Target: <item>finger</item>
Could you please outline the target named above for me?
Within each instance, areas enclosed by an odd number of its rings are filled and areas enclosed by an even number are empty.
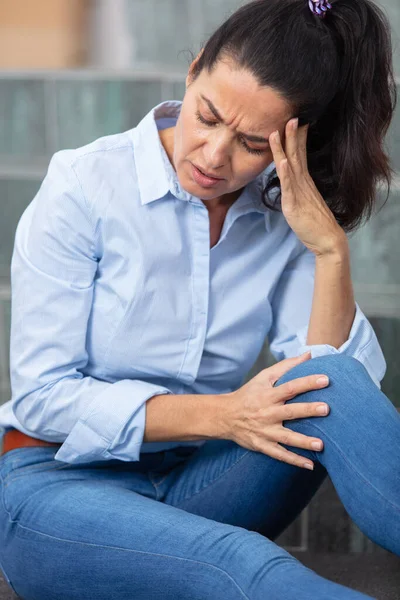
[[[280,135],[278,130],[272,133],[269,137],[269,141],[271,149],[273,153],[274,162],[279,176],[280,168],[281,161],[287,158],[282,145]]]
[[[298,141],[299,135],[297,125],[295,127],[296,119],[290,119],[286,125],[285,143],[285,147],[286,155],[290,165],[290,167],[295,176],[300,177],[303,168],[303,164],[301,160],[299,146]]]
[[[294,210],[296,199],[291,179],[294,175],[283,147],[280,137],[279,131],[275,131],[269,136],[270,146],[272,151],[278,177],[279,177],[282,196],[282,208],[287,211]],[[285,129],[285,137],[286,135],[286,128]]]
[[[309,124],[306,124],[298,129],[298,134],[297,138],[299,157],[302,166],[303,172],[308,172],[307,149],[307,143],[309,127]]]
[[[302,403],[296,403],[288,404],[278,407],[274,407],[273,416],[278,415],[279,421],[286,421],[300,418],[319,417],[329,415],[329,405],[322,402],[306,402]]]
[[[307,352],[297,357],[285,359],[268,368],[270,377],[270,382],[274,385],[278,379],[284,375],[288,371],[297,365],[307,361],[311,359],[311,351],[307,351]]]
[[[269,435],[272,435],[274,440],[279,443],[291,446],[305,449],[313,451],[321,451],[323,448],[323,443],[321,439],[317,438],[310,437],[293,431],[285,427],[281,427],[274,431]],[[315,444],[315,447],[312,445]]]
[[[267,442],[264,446],[260,451],[278,460],[298,467],[305,468],[304,464],[308,464],[314,466],[313,462],[290,451],[284,448],[277,443]]]
[[[291,399],[302,393],[317,389],[325,388],[329,383],[329,378],[323,374],[316,374],[303,377],[295,378],[290,381],[279,385],[273,388],[274,394],[273,392],[272,398],[277,402]]]
[[[296,207],[296,195],[293,188],[292,179],[292,169],[287,159],[284,159],[282,162],[281,160],[279,177],[281,186],[282,196],[282,208],[284,212],[289,211]]]

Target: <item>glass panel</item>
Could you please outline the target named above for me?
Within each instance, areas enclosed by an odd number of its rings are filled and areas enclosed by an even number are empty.
[[[186,89],[185,82],[183,81],[178,81],[173,83],[173,100],[178,100],[182,101],[184,97]]]
[[[387,371],[382,382],[382,390],[393,403],[396,407],[400,408],[400,366],[398,356],[400,345],[400,319],[379,317],[370,317],[369,319],[376,333],[386,360],[387,366]]]
[[[126,81],[122,87],[122,109],[121,113],[122,131],[135,127],[144,116],[154,107],[162,101],[162,85],[160,81]]]
[[[398,100],[396,108],[394,117],[391,123],[388,131],[386,136],[385,143],[386,149],[390,156],[393,169],[400,171],[400,85],[397,86],[398,96]]]
[[[66,148],[75,148],[91,142],[100,137],[121,132],[136,126],[139,121],[147,112],[161,101],[161,83],[157,81],[61,81],[57,84],[57,106],[59,135],[58,136],[59,149]]]
[[[9,350],[10,328],[10,301],[6,299],[8,286],[1,286],[0,293],[1,293],[0,304],[0,404],[8,400],[10,397],[9,368]]]
[[[88,143],[99,137],[121,131],[122,127],[121,120],[121,82],[79,81],[58,81],[56,85],[56,93],[58,136],[59,149],[66,148],[75,148]]]
[[[0,209],[2,218],[0,220],[0,277],[4,277],[9,278],[10,272],[10,265],[14,243],[15,231],[20,217],[37,192],[40,186],[40,182],[27,180],[10,180],[0,179]]]
[[[0,386],[0,405],[5,403],[6,402],[11,399],[11,391],[9,386],[7,385],[4,387]]]
[[[133,65],[160,64],[167,65],[184,71],[188,64],[188,56],[185,50],[191,49],[193,42],[190,29],[189,4],[180,0],[130,0],[128,7],[128,16],[135,47],[132,61]],[[170,34],[177,31],[177,34]]]
[[[45,155],[47,151],[46,144],[44,82],[39,80],[10,79],[6,78],[0,80],[0,155],[16,155],[20,156]]]
[[[400,4],[398,0],[381,0],[377,3],[383,8],[389,19],[392,29],[392,39],[394,60],[395,72],[400,79]]]
[[[384,293],[395,288],[385,288],[384,285],[400,285],[400,271],[398,257],[400,250],[400,190],[394,187],[385,205],[382,203],[387,193],[378,192],[378,203],[379,211],[371,218],[369,222],[354,233],[350,235],[350,243],[352,263],[352,273],[353,281],[369,287],[370,291]],[[399,318],[400,316],[400,301],[399,303]]]

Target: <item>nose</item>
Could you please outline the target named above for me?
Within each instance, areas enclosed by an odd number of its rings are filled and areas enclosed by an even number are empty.
[[[210,139],[205,151],[205,156],[206,168],[212,171],[216,171],[221,168],[224,167],[228,159],[229,149],[229,143],[227,139],[224,139],[223,135],[218,135],[216,134]]]

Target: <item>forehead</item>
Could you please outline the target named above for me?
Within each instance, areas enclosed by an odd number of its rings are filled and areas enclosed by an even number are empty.
[[[270,87],[260,86],[254,75],[247,70],[240,69],[228,60],[219,60],[213,71],[209,74],[204,68],[199,76],[197,90],[200,98],[200,94],[206,96],[213,104],[227,124],[240,125],[241,128],[253,133],[265,133],[270,127],[279,128],[292,117],[292,108],[285,99]]]

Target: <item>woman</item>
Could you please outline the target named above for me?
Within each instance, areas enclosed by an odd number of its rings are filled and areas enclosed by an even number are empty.
[[[379,387],[387,366],[373,329],[353,298],[346,233],[372,211],[376,181],[392,172],[381,145],[394,111],[389,24],[371,0],[338,0],[331,5],[306,3],[302,0],[260,0],[243,6],[212,35],[189,69],[185,99],[158,104],[133,130],[100,139],[80,149],[60,151],[52,158],[44,183],[18,223],[12,265],[11,400],[0,409],[4,448],[1,459],[0,564],[14,590],[25,600],[122,599],[354,599],[368,596],[321,578],[272,541],[304,510],[328,473],[350,517],[371,540],[400,556],[398,452],[400,444],[400,416]],[[242,384],[267,335],[278,363]]]

